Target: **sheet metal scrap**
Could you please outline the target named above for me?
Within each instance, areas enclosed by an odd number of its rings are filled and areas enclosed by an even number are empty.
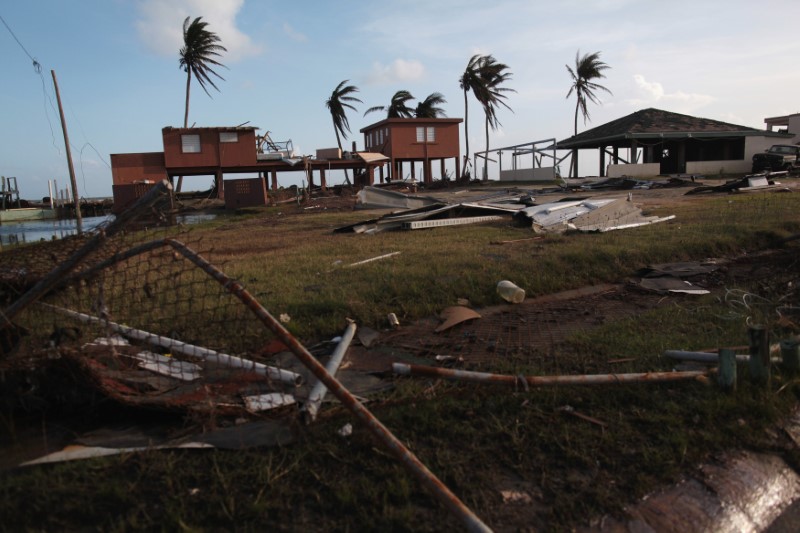
[[[647,217],[643,215],[641,209],[633,204],[629,199],[621,198],[619,199],[587,199],[549,203],[522,209],[514,216],[520,220],[528,220],[535,232],[552,232],[559,233],[569,230],[592,231],[598,231],[602,232],[637,227],[670,220],[675,216],[661,217]]]

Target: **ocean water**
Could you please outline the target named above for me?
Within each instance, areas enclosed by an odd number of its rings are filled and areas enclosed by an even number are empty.
[[[75,219],[65,219],[63,220],[39,220],[33,221],[11,222],[0,225],[0,245],[5,246],[20,243],[30,243],[63,238],[78,233]],[[84,217],[82,221],[84,232],[95,229],[96,227],[113,219],[113,215],[93,217]],[[212,219],[217,215],[211,214],[195,214],[191,215],[177,216],[177,222],[185,224],[190,224]]]

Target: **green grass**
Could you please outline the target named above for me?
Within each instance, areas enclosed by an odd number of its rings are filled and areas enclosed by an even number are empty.
[[[491,242],[531,237],[531,230],[506,223],[367,235],[333,234],[333,229],[370,217],[370,213],[346,212],[297,216],[288,208],[258,210],[198,225],[191,233],[192,245],[249,289],[275,315],[290,314],[289,329],[308,345],[342,332],[345,316],[375,328],[383,327],[386,313],[395,311],[403,322],[430,316],[466,297],[476,308],[499,303],[494,287],[500,279],[512,279],[532,297],[596,283],[621,281],[646,264],[736,255],[761,250],[800,230],[800,199],[792,195],[708,197],[668,208],[653,208],[653,214],[677,216],[673,222],[605,234],[566,234],[506,245]],[[745,367],[740,367],[740,388],[735,394],[722,393],[712,384],[694,382],[621,386],[512,389],[413,378],[396,380],[396,388],[368,406],[446,484],[485,521],[499,529],[571,530],[604,512],[615,512],[659,485],[676,481],[680,475],[718,452],[733,448],[776,451],[766,431],[797,403],[798,386],[776,369],[771,391],[750,385]],[[297,442],[284,448],[240,451],[156,451],[74,463],[27,468],[0,474],[0,529],[56,530],[89,529],[124,531],[133,529],[202,530],[389,530],[440,531],[460,528],[449,515],[359,424],[349,440],[334,433],[352,418],[342,409],[326,409],[317,425],[295,428]],[[746,343],[743,317],[730,318],[730,309],[711,296],[676,306],[666,306],[571,336],[547,362],[510,358],[480,370],[522,374],[637,372],[669,369],[673,364],[659,356],[667,348],[695,349]],[[511,484],[532,495],[536,503],[522,508],[503,504],[498,488]],[[225,293],[205,288],[192,295],[191,304],[209,314]],[[343,265],[396,251],[398,256],[352,268]],[[564,405],[606,424],[602,427],[563,412]],[[125,291],[136,291],[136,275],[129,279]],[[634,358],[624,364],[609,364],[615,358]],[[224,335],[213,326],[208,335]],[[760,292],[760,286],[738,287]]]

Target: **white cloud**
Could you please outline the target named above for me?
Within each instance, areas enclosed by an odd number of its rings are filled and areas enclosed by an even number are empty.
[[[283,24],[283,30],[286,35],[291,39],[297,42],[308,42],[308,37],[304,34],[298,31],[289,24],[285,22]]]
[[[633,76],[636,87],[637,97],[628,100],[628,104],[638,107],[654,105],[669,107],[671,111],[690,113],[696,110],[704,107],[713,102],[715,98],[709,95],[679,91],[668,93],[660,82],[646,80],[643,75],[637,74]]]
[[[417,60],[409,60],[397,58],[390,65],[384,65],[379,62],[374,62],[372,71],[367,77],[367,84],[389,84],[393,83],[414,81],[422,78],[425,72],[424,64]]]
[[[160,55],[177,55],[183,41],[182,34],[183,22],[187,16],[194,18],[201,16],[208,25],[207,29],[217,34],[227,51],[223,53],[221,63],[234,62],[246,57],[260,54],[263,50],[262,46],[254,43],[250,37],[237,28],[235,19],[245,0],[140,0],[137,6],[141,17],[134,23],[142,43]]]

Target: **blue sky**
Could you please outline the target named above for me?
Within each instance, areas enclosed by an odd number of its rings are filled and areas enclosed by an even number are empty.
[[[192,87],[189,122],[202,126],[236,125],[246,122],[271,132],[273,140],[290,140],[305,154],[337,144],[324,102],[338,82],[347,79],[360,88],[360,111],[349,115],[354,140],[364,147],[359,129],[382,117],[376,113],[363,117],[366,108],[387,104],[393,92],[404,88],[420,99],[435,91],[445,94],[448,117],[464,117],[464,101],[457,81],[471,55],[490,52],[513,71],[508,102],[514,111],[500,110],[501,129],[491,135],[493,147],[572,135],[575,101],[565,98],[571,81],[564,65],[573,64],[576,52],[602,51],[601,59],[611,66],[603,83],[613,94],[600,94],[603,104],[590,106],[591,122],[579,121],[579,132],[649,106],[763,129],[763,118],[798,112],[800,42],[796,35],[800,9],[798,0],[708,0],[653,2],[626,0],[498,0],[492,2],[465,0],[381,2],[357,0],[280,2],[269,0],[30,0],[3,3],[0,14],[27,51],[42,65],[41,76],[5,26],[0,25],[0,115],[0,175],[17,176],[23,198],[47,196],[47,179],[56,179],[63,188],[69,179],[50,72],[55,69],[66,114],[80,194],[87,197],[111,196],[110,153],[161,151],[161,127],[182,125],[186,74],[177,65],[183,18],[201,16],[227,47],[220,89],[209,98],[196,84]],[[473,152],[484,147],[481,110],[470,100],[470,147]],[[583,173],[597,173],[588,161],[581,161]]]

